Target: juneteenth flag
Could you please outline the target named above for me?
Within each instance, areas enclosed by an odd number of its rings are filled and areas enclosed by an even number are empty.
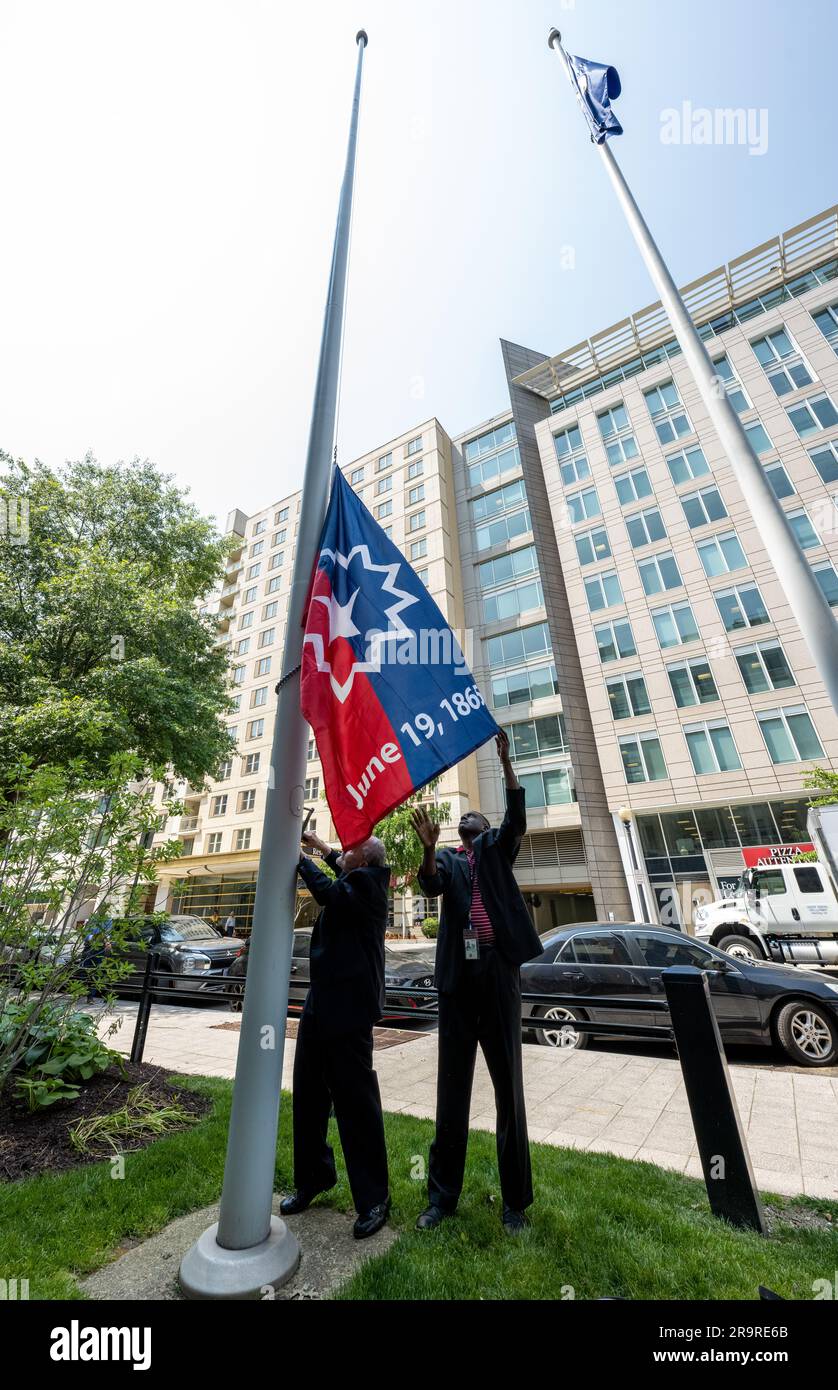
[[[301,680],[301,709],[315,735],[331,815],[343,847],[353,846],[369,836],[379,821],[418,790],[499,732],[448,623],[410,565],[336,468],[306,615]]]

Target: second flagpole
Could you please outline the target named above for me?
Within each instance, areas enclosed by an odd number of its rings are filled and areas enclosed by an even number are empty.
[[[334,444],[363,61],[368,38],[362,29],[355,38],[359,47],[347,153],[339,205],[305,469],[294,567],[288,603],[282,677],[279,683],[240,1037],[219,1220],[209,1227],[185,1255],[180,1268],[180,1285],[187,1297],[209,1299],[259,1298],[267,1287],[278,1288],[292,1276],[300,1261],[300,1247],[284,1222],[272,1213],[278,1120],[293,937],[296,876],[302,826],[307,730],[299,707],[304,609],[327,506]]]
[[[705,347],[607,140],[596,146],[637,245],[715,429],[831,701],[834,710],[838,713],[838,629],[831,609],[775,495]],[[579,90],[558,30],[552,29],[548,38],[549,47],[557,48],[574,89]]]

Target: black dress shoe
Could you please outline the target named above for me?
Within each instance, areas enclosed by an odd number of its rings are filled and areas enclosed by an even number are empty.
[[[334,1182],[325,1187],[316,1190],[300,1189],[289,1196],[282,1199],[279,1210],[282,1216],[288,1216],[297,1214],[307,1209],[319,1194],[330,1190],[335,1186]]]
[[[529,1223],[524,1212],[515,1210],[504,1205],[502,1218],[504,1230],[509,1234],[517,1234],[525,1230]]]
[[[362,1239],[372,1236],[384,1226],[391,1209],[391,1200],[389,1196],[384,1202],[377,1205],[367,1212],[359,1214],[353,1226],[353,1234],[356,1239]]]
[[[416,1222],[416,1229],[421,1230],[435,1229],[442,1221],[451,1216],[453,1212],[447,1211],[431,1203],[426,1210],[421,1213]]]

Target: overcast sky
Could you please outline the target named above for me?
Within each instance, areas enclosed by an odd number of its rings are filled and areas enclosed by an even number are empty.
[[[625,89],[617,107],[627,133],[612,144],[679,283],[684,283],[836,202],[833,91],[838,9],[830,0],[729,0],[530,0],[326,0],[301,6],[258,0],[0,0],[0,240],[0,449],[57,465],[90,449],[104,462],[147,456],[188,486],[200,508],[223,518],[233,505],[254,512],[300,485],[360,25],[368,29],[339,445],[346,461],[435,414],[453,434],[507,406],[498,340],[501,335],[554,354],[655,299],[546,33],[557,23],[571,51],[618,66]],[[661,113],[688,100],[693,108],[744,107],[768,111],[768,150],[661,143]]]

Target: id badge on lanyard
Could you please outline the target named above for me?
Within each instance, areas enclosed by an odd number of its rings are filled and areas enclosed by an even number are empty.
[[[464,949],[466,961],[477,961],[480,957],[479,941],[477,931],[469,917],[468,927],[463,932]],[[473,899],[476,874],[476,862],[473,858],[470,868],[470,876],[471,894]]]

